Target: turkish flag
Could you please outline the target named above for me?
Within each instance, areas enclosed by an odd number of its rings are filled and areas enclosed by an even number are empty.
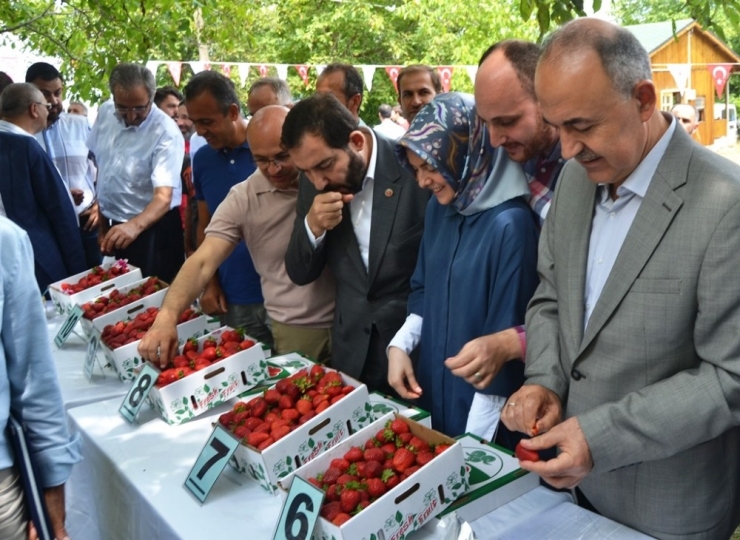
[[[296,65],[293,67],[295,67],[302,79],[306,87],[310,86],[309,85],[308,72],[308,66],[306,65]]]
[[[440,81],[444,92],[449,92],[450,88],[451,80],[454,70],[454,66],[439,66],[437,67],[440,77]]]
[[[732,69],[733,64],[707,64],[707,68],[712,77],[715,87],[718,96],[723,96],[724,88]]]
[[[403,66],[386,66],[385,69],[389,77],[392,81],[397,93],[398,89],[397,83],[398,75]]]

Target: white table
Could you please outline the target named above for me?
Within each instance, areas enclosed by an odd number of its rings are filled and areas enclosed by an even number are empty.
[[[81,335],[72,333],[62,347],[58,348],[52,341],[66,318],[54,313],[47,308],[47,330],[50,338],[65,409],[79,406],[115,397],[123,397],[130,387],[130,383],[122,383],[111,367],[103,368],[102,373],[100,366],[96,364],[92,381],[88,380],[83,373],[83,368],[87,347],[87,343],[81,338],[82,332],[80,325],[74,330]],[[105,366],[107,362],[100,350],[98,354],[101,365]]]

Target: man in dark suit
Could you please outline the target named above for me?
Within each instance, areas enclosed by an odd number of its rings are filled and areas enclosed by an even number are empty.
[[[2,120],[0,124],[0,192],[1,206],[5,215],[26,231],[32,243],[34,254],[36,280],[41,291],[45,291],[49,284],[86,270],[85,257],[77,221],[69,194],[55,166],[34,138],[35,133],[45,129],[48,112],[48,104],[39,90],[32,85],[25,83],[15,83],[6,88],[2,95]]]
[[[423,228],[423,218],[429,195],[417,187],[413,179],[397,162],[392,142],[358,125],[358,120],[331,94],[317,94],[298,103],[287,116],[282,130],[282,142],[294,163],[303,173],[300,181],[296,220],[286,256],[286,268],[291,280],[300,285],[310,283],[319,277],[327,263],[338,282],[332,341],[332,366],[367,384],[370,389],[391,392],[387,379],[387,345],[406,319],[410,277],[414,269]]]

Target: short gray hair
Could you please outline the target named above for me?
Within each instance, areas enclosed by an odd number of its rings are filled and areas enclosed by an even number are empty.
[[[252,96],[253,92],[262,87],[268,87],[273,91],[277,98],[279,105],[288,106],[293,103],[292,95],[287,83],[282,79],[275,77],[261,77],[254,82],[250,87],[248,91],[248,97]]]
[[[613,32],[604,32],[597,28],[589,27],[584,28],[578,19],[568,23],[551,34],[543,43],[543,50],[539,61],[540,65],[549,58],[557,48],[558,54],[563,51],[574,51],[590,48],[597,53],[606,74],[610,79],[615,90],[626,98],[630,98],[636,84],[642,80],[652,80],[652,75],[649,56],[647,52],[634,35],[626,29],[613,25]]]
[[[12,83],[3,90],[0,100],[0,115],[4,118],[17,118],[25,114],[33,103],[46,103],[44,96],[37,87],[29,83]]]
[[[144,66],[139,64],[129,63],[121,63],[115,67],[111,73],[109,80],[109,88],[112,94],[115,88],[119,87],[124,90],[129,91],[140,86],[144,86],[148,93],[150,100],[153,99],[156,89],[156,85],[154,76],[151,71]]]

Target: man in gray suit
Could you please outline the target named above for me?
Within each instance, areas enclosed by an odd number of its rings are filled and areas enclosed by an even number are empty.
[[[285,260],[287,273],[296,284],[303,285],[316,280],[328,263],[337,283],[336,303],[332,339],[332,366],[366,383],[371,390],[391,392],[387,379],[387,359],[385,351],[392,338],[405,321],[411,274],[414,270],[423,228],[423,219],[429,195],[417,187],[413,177],[400,166],[396,159],[392,142],[359,125],[357,119],[332,94],[316,94],[298,103],[287,116],[283,125],[282,142],[293,162],[303,173],[300,178],[296,220]]]
[[[559,457],[545,462],[522,462],[523,467],[537,473],[555,487],[576,487],[601,514],[661,539],[727,539],[740,521],[740,428],[740,289],[734,285],[740,265],[740,168],[693,143],[671,116],[657,110],[648,55],[631,33],[600,20],[582,19],[567,24],[548,39],[537,67],[535,89],[545,121],[559,128],[563,157],[573,159],[565,166],[540,240],[539,267],[541,282],[527,312],[527,384],[510,398],[501,417],[506,426],[535,436],[523,445],[533,450],[558,447]]]

